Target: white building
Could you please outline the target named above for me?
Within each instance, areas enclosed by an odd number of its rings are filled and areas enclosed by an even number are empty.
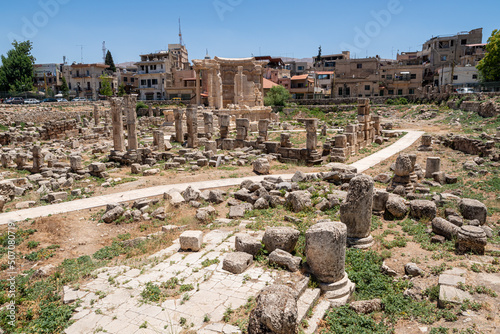
[[[473,87],[479,85],[479,72],[475,66],[464,66],[446,67],[443,69],[439,69],[439,85],[452,85],[456,87]]]

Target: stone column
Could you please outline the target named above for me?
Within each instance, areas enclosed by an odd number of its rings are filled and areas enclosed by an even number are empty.
[[[123,123],[122,110],[123,98],[110,98],[111,108],[112,123],[114,150],[120,152],[124,151],[124,144]]]
[[[97,105],[94,105],[94,110],[93,114],[94,118],[94,123],[96,127],[99,125],[99,115],[100,117],[98,107]]]
[[[215,101],[214,82],[214,69],[209,69],[207,72],[208,93],[208,105],[213,108],[215,105]]]
[[[196,104],[197,106],[201,105],[201,98],[200,81],[200,70],[195,70],[195,78],[196,96]]]
[[[214,133],[213,122],[213,113],[211,112],[205,112],[203,113],[204,121],[204,128],[205,134],[212,134]]]
[[[137,131],[137,115],[136,111],[137,95],[133,94],[125,97],[125,103],[127,118],[128,143],[128,150],[137,150],[138,146]]]
[[[221,139],[223,139],[227,138],[229,134],[230,120],[230,115],[226,114],[221,114],[217,117],[219,118],[219,122],[220,134]]]
[[[154,116],[153,113],[152,105],[150,103],[148,106],[148,117],[152,117]]]
[[[307,135],[307,139],[306,148],[311,151],[316,150],[317,144],[317,128],[318,120],[314,118],[310,118],[312,119],[307,119],[305,120],[305,124]]]
[[[280,146],[286,148],[291,148],[292,146],[292,144],[290,140],[290,133],[281,133],[280,136]]]
[[[345,270],[345,252],[347,232],[346,226],[340,222],[322,222],[314,225],[307,230],[305,235],[306,239],[305,253],[307,262],[313,275],[320,281],[320,287],[325,293],[325,297],[330,300],[332,306],[339,306],[345,304],[354,290],[354,285],[349,279]]]
[[[43,156],[41,151],[42,151],[41,147],[37,145],[32,148],[33,162],[33,166],[31,172],[34,173],[38,173],[40,172],[43,165]]]
[[[196,148],[198,143],[198,136],[197,111],[197,107],[193,105],[189,105],[187,108],[186,113],[186,118],[188,137],[188,147],[191,148]]]
[[[268,137],[268,128],[270,121],[271,120],[265,119],[260,119],[258,122],[258,127],[259,135],[261,138],[262,136],[264,141],[267,141]]]
[[[216,70],[216,72],[214,75],[214,79],[215,93],[214,98],[215,96],[215,108],[218,109],[222,109],[223,107],[223,88],[221,75],[219,70]]]
[[[240,119],[236,119],[236,129],[237,133],[236,138],[238,140],[246,140],[248,135],[248,130],[250,126],[250,123],[248,119],[244,118],[238,118]]]
[[[373,245],[373,238],[370,234],[371,230],[371,223],[373,199],[373,189],[374,183],[372,177],[365,175],[360,175],[353,178],[349,183],[349,188],[346,199],[340,206],[340,218],[347,228],[347,241],[349,245],[355,248],[367,248]]]
[[[440,170],[440,158],[438,157],[428,157],[426,161],[426,169],[425,178],[433,178],[433,173],[441,171]]]
[[[174,109],[175,129],[176,134],[175,137],[177,142],[182,143],[184,142],[183,131],[182,118],[183,120],[183,109],[179,108],[175,109]]]
[[[164,152],[165,150],[165,146],[164,135],[163,131],[158,130],[154,130],[156,131],[153,131],[153,146],[157,146],[159,152]]]

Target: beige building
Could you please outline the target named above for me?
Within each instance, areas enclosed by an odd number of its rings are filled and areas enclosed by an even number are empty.
[[[99,92],[102,86],[103,80],[109,80],[114,93],[116,93],[118,86],[118,80],[117,75],[108,70],[109,66],[101,63],[96,63],[92,64],[75,64],[63,66],[63,74],[68,84],[68,88],[70,89],[70,95],[95,100],[99,100]]]
[[[138,93],[139,81],[137,77],[137,66],[131,64],[124,66],[117,66],[118,86],[124,85],[126,93],[129,94],[134,93]]]
[[[313,57],[314,64],[313,66],[315,71],[330,71],[334,70],[338,61],[350,59],[350,51],[342,51],[342,53],[338,54],[327,55],[321,56],[321,59],[318,59],[318,57]]]
[[[379,96],[389,96],[408,95],[412,95],[416,93],[418,88],[422,87],[424,69],[424,65],[401,65],[396,63],[390,64],[381,65],[380,71]]]
[[[135,64],[137,67],[137,75],[139,94],[139,100],[166,100],[169,98],[166,87],[174,87],[174,73],[177,71],[187,70],[190,68],[187,49],[184,45],[178,44],[169,44],[169,49],[153,53],[140,55],[141,60]]]
[[[167,98],[168,100],[172,100],[175,98],[179,98],[185,103],[191,103],[193,98],[195,97],[196,89],[196,84],[195,71],[191,69],[186,69],[184,70],[178,70],[172,73],[173,77],[170,86],[165,87]]]
[[[62,71],[61,73],[62,68],[61,64],[51,63],[53,64],[34,64],[34,84],[40,91],[44,91],[51,89],[54,94],[57,94],[60,87],[62,83]]]

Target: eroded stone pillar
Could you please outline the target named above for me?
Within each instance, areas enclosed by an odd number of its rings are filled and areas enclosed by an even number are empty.
[[[136,111],[137,95],[135,94],[125,96],[125,104],[127,119],[128,144],[128,150],[137,150],[138,146],[137,131],[137,115]]]
[[[174,109],[175,129],[176,134],[175,137],[177,142],[182,143],[184,142],[183,133],[183,127],[182,123],[183,115],[183,109],[179,108],[175,109]]]
[[[32,148],[33,162],[32,173],[38,173],[40,172],[43,165],[43,158],[42,151],[41,147],[37,145]]]
[[[164,152],[165,150],[165,146],[164,135],[163,131],[158,130],[154,130],[156,131],[153,131],[153,146],[157,146],[159,152]]]
[[[374,183],[372,178],[367,175],[360,175],[353,178],[349,183],[349,188],[346,199],[340,206],[340,218],[347,228],[347,241],[349,245],[355,248],[367,248],[373,245],[373,238],[370,234],[371,230],[371,223],[373,199],[373,189]]]
[[[240,119],[236,119],[236,132],[237,130],[236,139],[239,140],[246,140],[248,135],[248,131],[250,126],[250,123],[248,119],[244,118],[238,118]]]
[[[306,131],[307,135],[307,139],[306,148],[309,150],[316,150],[317,144],[317,128],[318,120],[316,119],[310,118],[312,119],[306,119],[305,122]]]
[[[426,169],[425,178],[433,178],[433,173],[441,171],[440,170],[440,158],[438,157],[428,157],[426,161]]]
[[[196,104],[197,106],[201,105],[201,98],[200,81],[200,70],[195,70],[195,78],[196,96]]]
[[[306,239],[306,245],[305,249],[306,259],[312,273],[320,282],[320,287],[325,293],[325,297],[330,300],[332,306],[339,306],[345,304],[354,290],[354,285],[349,279],[345,270],[345,256],[347,232],[346,226],[340,222],[322,222],[314,225],[307,230],[305,235]]]
[[[213,120],[213,113],[211,112],[205,112],[203,113],[204,121],[204,128],[205,134],[212,134],[214,133]]]
[[[24,153],[18,153],[15,158],[15,162],[17,166],[17,169],[23,169],[25,166],[27,162],[27,155]]]
[[[193,105],[190,105],[187,107],[186,114],[187,131],[188,135],[188,147],[191,148],[196,148],[198,143],[198,135],[197,112],[197,107]]]
[[[154,116],[153,111],[153,110],[151,103],[148,107],[148,117],[152,117]]]
[[[112,127],[113,133],[113,138],[114,150],[120,152],[124,151],[124,144],[123,123],[122,110],[123,98],[110,98],[111,108]]]
[[[230,120],[230,115],[226,114],[222,114],[218,116],[219,120],[220,134],[221,139],[223,139],[227,138],[229,134]]]
[[[70,167],[73,172],[76,172],[83,169],[82,161],[82,157],[77,155],[73,155],[75,156],[70,156]]]
[[[270,121],[271,120],[265,119],[260,119],[258,122],[258,127],[259,137],[263,137],[263,141],[267,141],[268,137],[268,129]]]
[[[93,113],[94,119],[94,123],[96,127],[99,125],[99,119],[100,117],[98,107],[97,105],[94,105],[94,109]]]

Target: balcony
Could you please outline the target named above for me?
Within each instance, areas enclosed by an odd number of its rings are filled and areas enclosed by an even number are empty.
[[[143,70],[145,71],[140,70],[136,73],[141,74],[152,74],[165,73],[165,69],[158,69],[156,70]]]
[[[140,84],[139,89],[151,89],[158,90],[160,86],[161,85],[141,85]]]

